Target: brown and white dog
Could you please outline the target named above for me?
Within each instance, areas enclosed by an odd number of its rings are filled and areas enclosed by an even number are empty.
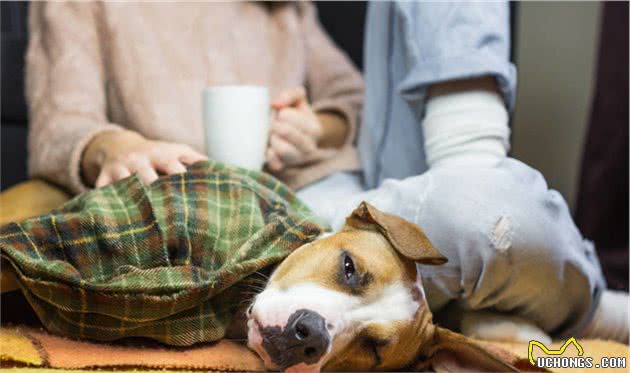
[[[276,268],[263,291],[257,295],[247,312],[248,345],[262,357],[268,369],[290,371],[348,371],[426,369],[431,363],[446,356],[455,356],[460,365],[473,364],[467,368],[497,371],[509,371],[517,369],[505,359],[470,339],[434,325],[425,298],[420,276],[416,269],[416,263],[438,265],[448,261],[434,247],[419,227],[396,216],[384,213],[364,202],[348,218],[340,232],[322,238],[299,248]]]

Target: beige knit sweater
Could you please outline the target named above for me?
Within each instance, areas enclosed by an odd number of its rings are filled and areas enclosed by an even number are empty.
[[[307,166],[285,170],[278,177],[295,189],[338,170],[357,169],[358,163],[353,144],[357,117],[362,101],[362,79],[350,61],[323,32],[311,3],[220,3],[127,3],[33,2],[30,9],[30,42],[27,55],[27,80],[26,87],[30,118],[29,145],[29,167],[31,176],[44,178],[78,192],[86,190],[80,171],[81,154],[92,138],[103,131],[124,128],[136,131],[148,138],[188,144],[205,154],[201,107],[201,93],[206,86],[220,84],[252,84],[269,86],[272,94],[303,84],[316,111],[332,111],[345,115],[351,126],[346,144],[336,151],[322,151],[318,161]]]

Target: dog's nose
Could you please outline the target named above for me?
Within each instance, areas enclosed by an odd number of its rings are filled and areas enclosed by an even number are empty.
[[[316,361],[324,354],[329,342],[329,335],[326,329],[324,318],[314,311],[306,310],[299,311],[295,320],[288,324],[287,333],[292,339],[304,347],[300,349],[304,358]]]
[[[303,309],[295,312],[290,316],[286,326],[283,330],[278,327],[267,327],[262,330],[263,342],[263,346],[267,352],[272,361],[283,369],[303,362],[308,365],[313,364],[319,361],[326,351],[330,342],[329,334],[326,328],[326,323],[324,318],[316,312],[309,310]]]

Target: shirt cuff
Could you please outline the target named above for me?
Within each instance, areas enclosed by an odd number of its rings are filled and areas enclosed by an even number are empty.
[[[423,60],[422,62],[415,65],[404,77],[398,86],[399,91],[407,100],[415,100],[424,99],[426,94],[426,88],[433,84],[454,80],[458,80],[486,76],[494,76],[501,92],[505,103],[509,111],[514,107],[516,83],[517,78],[515,66],[503,58],[499,58],[496,54],[481,50],[477,50],[455,56]]]

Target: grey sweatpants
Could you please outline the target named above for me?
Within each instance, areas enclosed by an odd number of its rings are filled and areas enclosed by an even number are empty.
[[[534,322],[548,333],[561,337],[578,333],[591,318],[605,285],[599,262],[591,242],[584,240],[574,224],[565,201],[557,191],[548,189],[546,182],[539,172],[514,159],[506,159],[496,167],[481,169],[439,169],[402,180],[387,180],[378,188],[364,192],[359,173],[338,173],[304,188],[297,193],[310,207],[336,229],[342,226],[345,218],[363,199],[384,211],[395,214],[419,225],[425,232],[436,248],[450,260],[443,266],[419,266],[430,307],[435,312],[454,300],[465,309],[487,309],[519,315]]]

